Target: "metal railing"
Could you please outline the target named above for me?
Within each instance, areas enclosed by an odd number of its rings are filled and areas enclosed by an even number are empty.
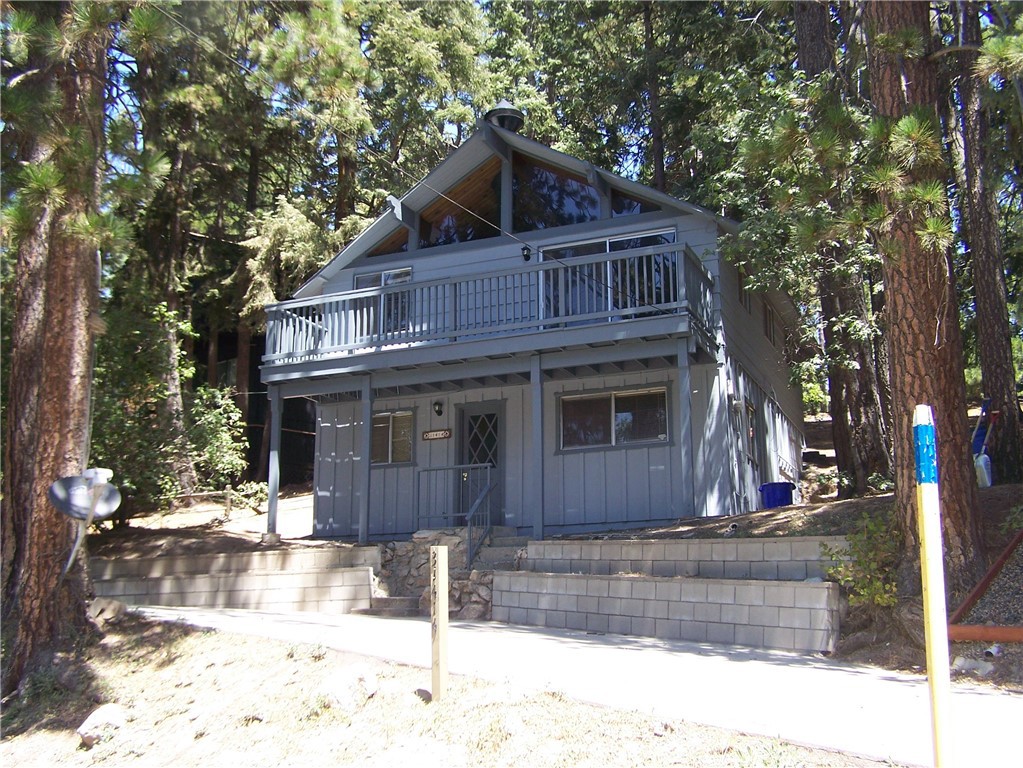
[[[492,494],[498,482],[492,477],[492,466],[488,464],[468,464],[443,467],[420,469],[417,474],[416,514],[417,528],[452,527],[467,527],[467,552],[466,567],[470,566],[491,531],[492,525]]]
[[[707,333],[713,328],[712,278],[689,247],[659,245],[538,263],[501,272],[352,291],[281,303],[269,306],[265,364],[276,365],[416,344],[450,342],[490,335],[533,332],[551,328],[602,323],[661,314],[687,314]]]

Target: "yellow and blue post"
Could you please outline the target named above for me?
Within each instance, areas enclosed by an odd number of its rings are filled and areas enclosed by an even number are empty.
[[[913,429],[915,450],[917,518],[919,535],[926,652],[931,711],[932,739],[935,766],[948,765],[943,742],[950,701],[949,653],[942,539],[942,533],[935,425],[930,405],[917,405],[914,412]]]

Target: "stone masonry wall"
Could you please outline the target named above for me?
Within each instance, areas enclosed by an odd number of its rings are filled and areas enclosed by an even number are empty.
[[[411,541],[391,542],[380,546],[379,589],[388,595],[418,597],[420,615],[430,615],[430,584],[429,554],[431,546],[447,546],[449,565],[449,616],[468,620],[489,619],[491,615],[491,588],[494,572],[479,569],[467,570],[465,566],[467,553],[466,529],[452,529],[426,530],[415,533]]]

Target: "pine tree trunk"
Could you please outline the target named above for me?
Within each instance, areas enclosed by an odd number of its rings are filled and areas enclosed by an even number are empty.
[[[648,0],[643,6],[644,36],[644,50],[646,58],[646,75],[650,114],[650,129],[651,163],[653,174],[653,187],[662,192],[666,191],[664,135],[660,102],[660,86],[657,67],[658,57],[653,29],[653,15],[652,0]]]
[[[886,198],[882,200],[895,214],[891,247],[883,263],[889,341],[897,515],[903,539],[903,553],[897,581],[903,594],[920,592],[919,551],[915,502],[915,463],[912,416],[916,404],[931,404],[935,416],[947,582],[951,596],[966,594],[983,573],[983,559],[976,510],[976,486],[967,433],[962,350],[955,289],[950,258],[925,251],[908,215]],[[877,3],[867,3],[865,13],[870,43],[868,57],[872,101],[877,114],[896,121],[914,109],[930,114],[936,127],[937,82],[933,62],[925,56],[900,55],[877,41],[882,35],[901,40],[908,33],[925,43],[930,41],[929,4],[925,2]],[[914,182],[924,178],[920,171],[910,171]]]
[[[92,368],[93,329],[97,328],[98,272],[95,250],[63,231],[66,219],[95,211],[99,195],[99,162],[103,149],[103,92],[106,70],[105,38],[100,30],[83,38],[67,60],[50,68],[40,61],[41,77],[57,89],[62,100],[59,118],[66,127],[81,129],[93,151],[73,162],[58,157],[62,148],[46,134],[41,134],[27,159],[33,163],[62,159],[67,194],[61,205],[42,204],[31,232],[19,243],[13,286],[15,301],[10,346],[11,361],[5,447],[2,621],[4,630],[3,695],[15,691],[41,652],[86,626],[84,570],[76,563],[63,582],[59,576],[72,548],[75,526],[49,503],[46,490],[58,478],[82,473],[87,456]],[[70,13],[69,5],[39,7],[38,16]]]
[[[891,471],[872,342],[861,334],[850,333],[843,318],[852,318],[865,327],[870,327],[872,320],[866,300],[863,278],[860,271],[845,269],[849,254],[840,248],[822,248],[818,287],[824,326],[825,353],[828,360],[829,403],[839,480],[838,495],[842,498],[867,493],[871,475],[890,476]],[[799,0],[794,5],[799,65],[810,78],[834,69],[835,64],[829,4],[825,2]]]
[[[965,49],[960,55],[959,97],[962,130],[965,185],[963,199],[967,221],[968,252],[972,260],[977,328],[977,345],[984,395],[991,398],[991,408],[1000,412],[1000,418],[989,439],[988,448],[995,477],[1002,482],[1017,482],[1023,479],[1023,438],[1020,412],[1015,389],[1015,373],[1012,355],[1008,307],[995,187],[986,176],[988,115],[981,102],[980,88],[973,70],[978,53],[968,48],[982,43],[977,3],[960,1],[958,8],[961,18],[961,42]]]

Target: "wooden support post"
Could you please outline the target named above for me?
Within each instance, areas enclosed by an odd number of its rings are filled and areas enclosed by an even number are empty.
[[[368,538],[370,501],[372,429],[372,385],[371,376],[367,375],[362,380],[360,395],[362,429],[359,434],[358,463],[356,473],[358,530],[358,544],[368,544]]]
[[[542,541],[544,532],[544,459],[543,422],[543,377],[540,356],[535,354],[531,360],[530,384],[532,416],[530,445],[534,464],[532,470],[531,483],[533,491],[533,538]]]
[[[279,458],[282,426],[282,397],[278,387],[271,385],[268,392],[271,410],[270,425],[271,430],[268,463],[268,508],[267,533],[269,538],[273,539],[276,534],[280,470]]]
[[[922,588],[926,653],[931,711],[932,739],[935,767],[949,764],[942,740],[949,723],[950,683],[948,634],[943,559],[942,534],[935,428],[931,406],[917,404],[913,420],[917,490],[917,515],[921,554]]]
[[[676,400],[679,450],[681,454],[680,466],[684,468],[684,474],[681,482],[683,497],[683,508],[685,516],[698,516],[706,513],[703,509],[697,510],[696,487],[694,473],[697,463],[695,459],[692,429],[692,388],[688,339],[679,339],[677,346],[678,391]]]
[[[431,701],[438,701],[442,699],[446,690],[447,678],[448,624],[448,546],[430,546],[431,628],[432,650],[432,680]]]

